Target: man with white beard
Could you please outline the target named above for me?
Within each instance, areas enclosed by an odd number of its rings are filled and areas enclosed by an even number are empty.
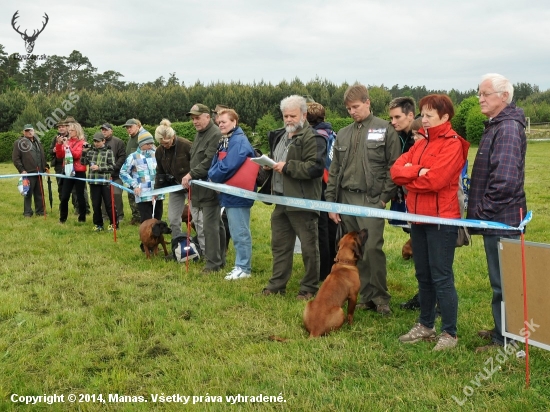
[[[268,135],[270,150],[270,157],[276,162],[272,169],[271,184],[271,193],[275,195],[317,200],[321,198],[322,179],[327,151],[326,139],[315,132],[306,120],[307,112],[306,100],[302,96],[294,95],[282,100],[280,106],[283,116],[285,127],[272,131]],[[294,243],[297,236],[301,242],[305,274],[300,283],[300,288],[297,300],[310,300],[318,290],[320,260],[318,244],[318,211],[302,209],[288,206],[276,205],[271,217],[273,268],[272,276],[267,285],[262,291],[263,295],[285,294],[286,286],[292,274]]]

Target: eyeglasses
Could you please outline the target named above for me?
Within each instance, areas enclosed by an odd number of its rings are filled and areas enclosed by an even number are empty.
[[[477,98],[480,99],[481,97],[486,98],[491,95],[499,93],[502,93],[502,91],[497,91],[490,93],[482,92],[477,94]]]

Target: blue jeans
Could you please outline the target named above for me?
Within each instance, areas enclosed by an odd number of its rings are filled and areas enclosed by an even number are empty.
[[[493,292],[492,305],[492,311],[494,322],[494,331],[492,335],[492,341],[500,345],[504,345],[504,340],[501,327],[502,319],[501,305],[502,297],[502,288],[498,248],[498,244],[501,238],[519,239],[519,236],[515,235],[483,235],[484,245],[488,269],[488,273],[491,286]]]
[[[229,229],[236,253],[235,267],[238,267],[247,273],[251,273],[252,241],[250,227],[250,207],[225,207],[229,225]]]
[[[442,322],[441,330],[455,337],[457,333],[458,298],[454,282],[454,275],[452,267],[454,259],[456,241],[458,234],[458,227],[445,225],[413,224],[411,230],[412,247],[414,252],[413,257],[415,263],[416,275],[419,285],[419,294],[420,310],[419,323],[433,329],[436,315],[436,301],[439,301]]]

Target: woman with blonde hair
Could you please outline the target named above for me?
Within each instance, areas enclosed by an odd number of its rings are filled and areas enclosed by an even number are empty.
[[[86,199],[84,193],[86,184],[84,180],[77,180],[86,178],[86,166],[81,163],[81,160],[85,138],[83,130],[79,123],[73,122],[68,124],[68,139],[59,135],[56,140],[55,151],[57,160],[62,158],[64,167],[72,155],[73,173],[65,179],[62,189],[59,210],[60,208],[60,223],[64,225],[68,216],[68,204],[74,186],[78,203],[78,222],[83,224],[86,220]]]
[[[184,190],[181,184],[183,178],[190,170],[190,160],[191,142],[184,138],[177,136],[175,131],[171,126],[171,122],[167,119],[163,119],[155,131],[155,138],[160,144],[155,153],[156,163],[155,187],[158,188],[170,186],[180,186],[181,190],[170,193],[168,200],[168,219],[172,233],[172,240],[181,235],[182,214],[187,196],[187,190]]]

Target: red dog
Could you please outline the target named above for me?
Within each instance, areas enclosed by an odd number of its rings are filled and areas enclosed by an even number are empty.
[[[364,229],[359,232],[352,232],[345,235],[339,242],[339,248],[331,272],[323,283],[314,300],[307,303],[303,316],[304,325],[310,334],[310,338],[327,334],[333,330],[339,329],[343,324],[346,318],[342,306],[347,299],[347,321],[351,326],[360,288],[359,273],[357,267],[357,260],[362,259],[364,245],[368,236],[368,230]]]
[[[140,226],[139,231],[140,239],[143,245],[147,259],[150,259],[151,250],[155,257],[158,253],[158,245],[161,244],[164,250],[165,256],[169,256],[163,234],[170,234],[171,230],[168,226],[166,222],[153,218],[144,221]]]

